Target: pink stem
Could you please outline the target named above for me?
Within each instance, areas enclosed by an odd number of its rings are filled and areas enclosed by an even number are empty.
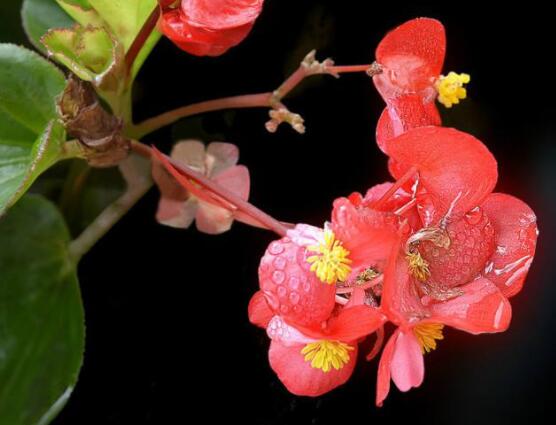
[[[402,215],[413,208],[416,204],[418,199],[414,198],[412,199],[404,205],[394,212],[394,214],[398,215]]]
[[[349,301],[349,300],[345,298],[338,295],[336,295],[335,299],[336,303],[343,305],[346,305]]]
[[[125,58],[126,66],[129,74],[137,57],[156,25],[160,16],[160,9],[157,5],[151,13],[138,34],[134,40],[127,53]]]
[[[133,127],[132,132],[134,137],[140,138],[149,133],[173,123],[182,118],[208,112],[229,109],[234,109],[258,107],[270,107],[270,100],[272,93],[268,92],[259,94],[245,95],[229,97],[206,101],[201,102],[178,108],[164,113],[155,117],[148,119]]]
[[[362,285],[353,286],[345,287],[338,287],[336,290],[336,294],[344,294],[353,292],[354,289],[363,289],[363,290],[371,288],[381,283],[384,279],[384,275],[381,274],[381,275],[369,281]]]
[[[363,65],[359,65],[341,66],[332,66],[327,69],[333,74],[338,73],[336,74],[343,73],[365,72],[368,70],[372,67],[372,64],[367,64]]]
[[[404,175],[393,184],[390,188],[378,201],[374,202],[372,206],[374,209],[378,209],[383,204],[393,195],[394,195],[397,190],[410,179],[414,176],[417,171],[417,167],[413,166],[408,169]]]

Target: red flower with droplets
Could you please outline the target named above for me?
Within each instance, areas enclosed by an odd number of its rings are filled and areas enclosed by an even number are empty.
[[[435,348],[435,339],[442,339],[442,325],[448,325],[471,333],[500,332],[507,328],[511,315],[511,308],[507,300],[521,289],[535,252],[537,229],[535,215],[525,203],[508,195],[491,193],[497,181],[496,162],[486,147],[472,136],[448,128],[425,127],[414,129],[386,143],[388,152],[399,165],[400,178],[395,184],[375,186],[365,197],[356,194],[335,201],[331,227],[342,240],[354,263],[361,258],[359,271],[370,268],[384,275],[380,309],[398,328],[384,350],[379,369],[377,404],[381,404],[388,392],[391,377],[403,392],[421,384],[424,374],[422,352]],[[394,250],[388,255],[381,239],[378,244],[365,230],[376,216],[387,217],[389,213],[398,216],[398,242],[390,245]],[[412,179],[412,193],[404,191],[404,184]],[[370,248],[374,244],[374,255],[366,255]]]
[[[446,76],[441,75],[446,49],[446,40],[444,27],[439,21],[428,18],[417,18],[404,23],[386,35],[376,50],[376,59],[380,72],[373,76],[374,83],[387,105],[378,122],[376,136],[380,149],[387,153],[384,141],[399,135],[412,128],[430,125],[441,125],[440,116],[434,102],[436,98],[448,108],[466,97],[466,92],[462,85],[470,81],[467,74],[459,75],[451,72]]]
[[[338,276],[345,277],[347,262],[342,265],[341,256],[345,253],[335,239],[331,242],[329,231],[306,225],[297,225],[286,237],[271,243],[261,261],[259,270],[260,290],[253,296],[248,309],[251,322],[266,329],[271,341],[269,353],[270,365],[288,390],[296,395],[318,396],[331,390],[347,381],[352,373],[357,355],[358,340],[376,331],[384,323],[385,317],[376,309],[361,305],[355,306],[335,307],[336,282]]]
[[[221,55],[234,46],[240,43],[249,33],[262,10],[264,0],[185,0],[177,1],[159,0],[162,11],[159,27],[161,31],[181,49],[196,56],[217,56]]]

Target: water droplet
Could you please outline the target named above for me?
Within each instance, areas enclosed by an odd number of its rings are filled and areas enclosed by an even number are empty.
[[[505,246],[500,245],[496,247],[496,253],[499,255],[506,255],[507,251],[507,247]]]
[[[284,250],[284,249],[283,245],[279,242],[272,242],[269,247],[269,252],[274,255],[277,255],[283,252]]]
[[[277,290],[277,291],[279,298],[285,298],[287,294],[287,289],[283,286],[279,286]]]
[[[275,258],[273,263],[275,268],[281,270],[285,269],[287,262],[285,258],[281,256]]]
[[[481,220],[483,215],[482,211],[479,207],[475,207],[466,214],[465,215],[466,220],[469,224],[473,225],[477,225]]]
[[[291,290],[297,290],[299,286],[300,282],[299,278],[294,276],[289,279],[289,286]]]
[[[285,274],[283,271],[277,270],[275,271],[274,271],[272,275],[272,279],[275,284],[279,285],[283,283],[285,279]]]

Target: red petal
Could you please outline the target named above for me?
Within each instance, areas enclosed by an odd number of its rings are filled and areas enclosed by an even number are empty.
[[[212,180],[228,190],[239,196],[241,199],[246,200],[249,198],[250,186],[250,176],[247,167],[239,165],[223,170],[217,175]]]
[[[376,400],[376,405],[381,407],[388,394],[390,389],[391,373],[391,364],[396,342],[401,330],[397,329],[388,341],[383,351],[379,362],[377,379]]]
[[[538,232],[535,213],[522,201],[509,195],[498,193],[490,195],[482,205],[483,210],[487,214],[495,229],[495,240],[496,248],[486,272],[485,276],[497,285],[506,297],[510,297],[518,293],[521,289],[534,256]]]
[[[335,286],[326,284],[320,281],[310,269],[310,265],[305,259],[312,254],[307,252],[305,248],[297,245],[288,238],[283,238],[271,243],[261,260],[259,268],[259,283],[270,308],[292,324],[310,326],[320,323],[328,319],[335,305]]]
[[[191,54],[198,56],[217,56],[221,55],[234,46],[240,43],[249,33],[254,23],[248,23],[244,25],[227,29],[213,30],[192,25],[185,18],[180,9],[170,10],[164,11],[161,17],[159,26],[162,33],[177,45],[181,49]]]
[[[411,194],[407,192],[402,188],[396,191],[389,199],[381,204],[380,211],[385,211],[394,212],[411,200]],[[379,184],[372,187],[367,191],[361,205],[367,207],[372,207],[372,205],[382,198],[385,193],[394,185],[390,181],[385,183]]]
[[[152,155],[155,160],[159,161],[162,165],[171,175],[176,180],[178,184],[199,199],[216,206],[226,207],[228,204],[223,201],[207,190],[201,188],[197,185],[193,184],[189,179],[181,174],[170,162],[165,155],[164,155],[153,146]]]
[[[276,341],[272,341],[270,346],[269,355],[270,364],[280,380],[291,393],[302,396],[309,396],[313,397],[321,395],[330,391],[346,382],[352,374],[357,356],[357,344],[353,345],[354,350],[349,352],[350,356],[350,361],[339,370],[333,369],[327,372],[312,367],[310,362],[305,361],[301,351],[304,345],[298,345],[286,347]]]
[[[511,305],[498,288],[492,282],[485,278],[480,278],[460,288],[465,292],[460,296],[447,301],[437,303],[430,306],[432,315],[429,321],[443,323],[447,325],[473,334],[502,332],[507,329],[511,320]]]
[[[388,105],[382,113],[377,124],[376,137],[377,143],[380,149],[385,153],[387,153],[385,144],[387,140],[400,135],[411,129],[424,126],[441,126],[441,118],[434,102],[425,102],[421,96],[415,95],[406,95],[401,97],[389,100]]]
[[[386,318],[381,312],[374,308],[366,305],[356,306],[345,308],[336,316],[329,320],[327,328],[323,329],[320,324],[316,324],[312,327],[308,327],[298,326],[299,331],[311,338],[333,340],[348,342],[353,341],[368,335],[374,332],[385,323]]]
[[[233,213],[229,210],[200,201],[196,216],[196,226],[199,231],[208,234],[214,235],[223,233],[229,230],[233,223],[234,217]]]
[[[327,329],[327,334],[330,339],[342,341],[352,341],[368,335],[375,332],[381,326],[385,323],[386,317],[375,308],[363,305],[345,308],[336,316],[329,321],[329,325]]]
[[[363,269],[369,267],[383,268],[392,245],[396,240],[398,219],[395,214],[372,210],[368,208],[356,208],[347,198],[339,198],[334,203],[331,227],[337,239],[341,241],[346,249],[350,251],[349,257],[352,262],[351,266],[354,274],[358,274]]]
[[[429,283],[434,286],[448,288],[453,288],[467,283],[483,272],[485,265],[494,252],[495,246],[495,230],[488,217],[481,208],[477,207],[462,218],[448,223],[446,230],[450,239],[450,244],[448,248],[439,247],[432,241],[422,241],[418,249],[422,256],[429,264],[430,275]]]
[[[404,257],[400,252],[400,241],[392,247],[387,266],[384,272],[384,278],[381,305],[383,312],[387,315],[388,319],[399,325],[406,323],[412,318],[426,317],[429,313],[422,304],[413,279],[409,274],[407,262]]]
[[[161,224],[172,227],[184,229],[189,228],[196,216],[199,204],[195,198],[191,198],[185,201],[179,201],[168,198],[162,197],[160,198],[156,215],[156,220]]]
[[[183,163],[203,174],[206,174],[206,150],[205,146],[202,142],[195,140],[185,140],[177,143],[173,146],[170,157]]]
[[[424,377],[424,360],[420,345],[412,331],[406,332],[401,331],[398,335],[391,361],[391,373],[392,379],[400,391],[404,392],[408,391],[412,388],[418,387],[422,384]]]
[[[428,18],[417,18],[404,23],[387,34],[380,43],[376,51],[377,61],[384,67],[395,72],[397,80],[404,77],[399,74],[406,72],[413,74],[411,79],[420,81],[424,83],[440,74],[443,65],[446,47],[446,41],[444,27],[439,21]]]
[[[230,28],[241,26],[252,22],[257,19],[262,10],[264,0],[181,0],[181,8],[187,19],[190,24],[200,27],[206,27],[207,29],[214,30]]]
[[[270,320],[274,314],[268,305],[266,301],[263,293],[259,290],[254,294],[249,303],[248,308],[248,314],[250,322],[262,328],[266,328]]]
[[[419,173],[421,183],[430,195],[434,197],[437,208],[442,216],[450,211],[452,215],[464,213],[481,203],[492,191],[497,181],[497,164],[495,159],[489,151],[479,140],[468,134],[450,128],[438,127],[421,127],[409,131],[385,143],[391,158],[398,163],[401,172],[405,173],[412,167],[416,167]]]
[[[207,162],[210,162],[209,167],[210,171],[209,176],[213,177],[217,175],[221,172],[237,164],[239,157],[239,151],[238,147],[231,143],[213,142],[208,145],[206,150],[207,158]]]

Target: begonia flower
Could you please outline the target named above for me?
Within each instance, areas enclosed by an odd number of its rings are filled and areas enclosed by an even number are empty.
[[[190,183],[187,188],[182,186],[157,159],[152,161],[152,175],[160,190],[161,197],[156,215],[157,221],[162,224],[178,228],[188,228],[195,221],[197,229],[202,232],[210,234],[218,234],[229,230],[234,220],[240,218],[232,208],[225,208],[215,203],[214,199],[207,197],[202,189]],[[171,158],[182,162],[245,200],[248,200],[250,182],[248,169],[241,165],[236,165],[239,157],[239,150],[234,144],[216,142],[210,143],[206,148],[203,143],[193,140],[177,142],[172,149]]]
[[[412,128],[423,126],[441,124],[440,116],[434,102],[436,99],[448,108],[466,98],[467,93],[463,85],[470,81],[470,75],[451,72],[446,76],[441,75],[446,49],[446,40],[444,27],[438,20],[427,18],[417,18],[404,23],[387,34],[377,47],[376,54],[376,61],[381,72],[374,74],[373,80],[377,89],[387,104],[378,122],[376,136],[379,147],[386,153],[384,141],[399,135]]]
[[[317,396],[327,392],[344,383],[352,373],[357,355],[358,340],[374,332],[383,325],[385,318],[377,309],[362,305],[336,306],[335,298],[337,278],[349,274],[348,264],[341,260],[346,253],[329,229],[323,229],[301,224],[288,232],[287,236],[271,243],[261,261],[259,272],[260,290],[253,296],[248,309],[251,322],[266,329],[271,341],[269,352],[270,365],[289,391],[298,395]]]
[[[390,376],[402,392],[421,384],[424,374],[422,353],[435,348],[437,339],[442,339],[442,327],[446,325],[472,333],[501,332],[508,327],[512,308],[507,300],[521,289],[534,256],[537,234],[536,217],[532,210],[521,201],[509,195],[491,192],[497,181],[496,162],[485,146],[475,138],[452,129],[432,127],[415,128],[387,143],[388,151],[400,166],[400,179],[394,184],[379,185],[369,190],[365,197],[355,194],[335,200],[331,227],[349,251],[354,266],[359,261],[360,271],[370,268],[384,275],[381,291],[381,310],[398,328],[385,347],[379,368],[377,404],[381,404],[388,392]],[[386,213],[396,216],[398,244],[391,244],[393,252],[386,255],[383,241],[366,236],[365,226],[373,222],[369,217],[387,217]],[[402,183],[413,177],[413,191],[409,194]],[[364,255],[374,248],[373,255]]]
[[[264,0],[184,0],[178,1],[158,0],[162,11],[159,27],[162,33],[183,50],[191,54],[199,56],[219,56],[238,44],[248,35],[262,10]]]

